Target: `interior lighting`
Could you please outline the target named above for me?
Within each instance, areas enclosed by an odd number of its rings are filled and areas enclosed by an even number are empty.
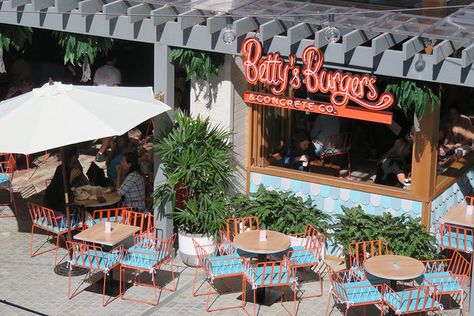
[[[232,23],[232,18],[230,15],[226,15],[226,23],[227,25],[222,34],[222,38],[223,42],[229,45],[233,43],[236,40],[237,36],[236,32],[233,30]]]
[[[340,30],[336,27],[334,25],[335,20],[334,15],[335,14],[329,14],[329,25],[325,32],[325,38],[328,42],[329,43],[334,43],[338,42],[341,36],[341,34]]]

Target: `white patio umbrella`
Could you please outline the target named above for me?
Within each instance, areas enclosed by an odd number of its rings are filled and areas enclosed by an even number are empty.
[[[0,102],[0,135],[3,135],[0,145],[0,152],[24,154],[30,154],[77,143],[112,136],[121,135],[141,123],[170,109],[170,107],[154,98],[152,88],[146,87],[75,86],[62,84],[58,82],[51,82],[42,87],[14,98]],[[70,223],[70,218],[67,193],[69,188],[64,180],[68,227]],[[66,176],[65,165],[63,162],[63,181]]]

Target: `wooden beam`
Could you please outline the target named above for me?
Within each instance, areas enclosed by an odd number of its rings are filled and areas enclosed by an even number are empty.
[[[239,19],[234,22],[235,31],[238,38],[239,37],[257,29],[258,29],[259,25],[258,21],[255,18],[246,17]]]
[[[405,42],[403,45],[402,51],[404,55],[404,59],[405,61],[411,58],[421,51],[425,48],[425,45],[421,37],[414,37],[413,38]]]
[[[176,18],[178,13],[175,8],[174,8],[170,6],[165,6],[151,11],[151,16],[153,20],[153,24],[156,26],[163,24],[169,21],[174,21]]]
[[[258,34],[258,38],[263,42],[272,38],[276,35],[278,35],[284,32],[285,32],[285,28],[280,20],[272,20],[270,21],[265,23],[261,25],[260,26],[260,30]]]
[[[342,36],[342,42],[343,50],[344,52],[348,52],[352,50],[362,44],[370,40],[378,35],[379,35],[379,33],[367,31],[357,30],[353,30],[355,31],[350,32],[345,35]]]
[[[141,21],[149,17],[150,15],[151,10],[150,6],[146,3],[141,3],[128,8],[127,9],[127,14],[131,23],[135,23],[139,21]]]
[[[307,23],[300,23],[296,25],[291,27],[287,30],[287,36],[289,44],[292,45],[301,41],[301,40],[311,36],[315,33],[314,32],[311,26]]]
[[[96,14],[96,13],[101,11],[102,9],[103,4],[101,0],[86,0],[79,2],[79,3],[78,7],[82,17],[84,17]]]
[[[187,29],[199,24],[203,23],[205,20],[204,16],[203,16],[201,11],[196,9],[192,9],[190,10],[178,15],[178,21],[177,21],[180,26],[180,29],[183,30]]]
[[[25,5],[31,3],[31,0],[10,0],[11,8],[17,8],[17,7]]]
[[[226,17],[224,14],[219,14],[214,16],[206,19],[206,26],[210,34],[215,34],[213,33],[219,32],[227,26]]]
[[[103,5],[103,6],[102,10],[105,15],[107,20],[113,19],[118,17],[122,15],[126,15],[128,7],[122,0],[117,0],[110,3]]]
[[[45,9],[54,5],[54,0],[32,0],[33,7],[35,11],[39,11]]]
[[[382,53],[386,50],[392,47],[406,39],[409,36],[387,33],[383,33],[377,37],[372,40],[373,57],[374,56],[376,56]]]
[[[461,67],[465,68],[470,66],[473,63],[474,59],[474,44],[471,44],[471,45],[462,50],[461,65]]]
[[[55,7],[56,7],[58,12],[60,13],[64,13],[69,12],[77,8],[78,6],[79,0],[55,0]]]

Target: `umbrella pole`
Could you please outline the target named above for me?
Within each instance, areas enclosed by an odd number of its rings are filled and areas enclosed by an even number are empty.
[[[71,226],[70,210],[69,205],[69,196],[68,194],[69,190],[69,186],[66,173],[67,173],[66,166],[65,156],[64,151],[64,147],[61,147],[60,153],[62,170],[63,183],[65,202],[66,211],[67,229],[68,227],[67,239],[68,241],[72,241],[72,236],[70,228]]]

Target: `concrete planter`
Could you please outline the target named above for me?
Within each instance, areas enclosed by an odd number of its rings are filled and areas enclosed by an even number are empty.
[[[214,237],[210,237],[206,235],[198,234],[189,234],[179,230],[178,236],[179,250],[179,255],[182,260],[186,265],[194,267],[198,265],[198,259],[194,246],[192,239],[196,240],[200,245],[208,245],[215,244]],[[213,251],[215,249],[209,249],[209,252]]]

